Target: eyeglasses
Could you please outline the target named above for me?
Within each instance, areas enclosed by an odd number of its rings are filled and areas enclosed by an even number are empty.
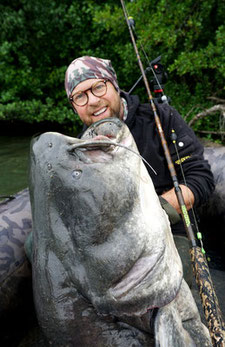
[[[89,88],[84,91],[81,91],[74,94],[74,95],[69,97],[70,102],[74,102],[77,106],[85,106],[88,102],[89,98],[87,92],[89,89],[93,95],[99,97],[101,97],[105,95],[107,91],[107,80],[103,80],[105,81],[100,81],[96,82]]]

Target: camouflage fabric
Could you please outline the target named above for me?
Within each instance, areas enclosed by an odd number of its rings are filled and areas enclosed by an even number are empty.
[[[26,257],[24,249],[24,243],[28,235],[31,231],[32,227],[31,218],[31,211],[28,188],[15,195],[15,199],[7,203],[1,203],[0,206],[0,284],[9,276],[25,261]]]
[[[65,87],[68,99],[69,98],[73,90],[79,83],[88,79],[98,79],[100,78],[107,79],[113,84],[117,91],[119,91],[119,88],[116,74],[113,68],[110,60],[100,59],[102,58],[97,58],[89,56],[84,56],[76,59],[71,63],[67,69],[65,77]]]
[[[31,215],[31,209],[28,189],[26,189],[16,194],[14,199],[10,201],[6,200],[0,203],[0,318],[3,317],[6,312],[11,312],[21,306],[25,309],[26,303],[30,303],[31,296],[32,292],[31,287],[31,270],[24,249],[24,243],[32,228]]]

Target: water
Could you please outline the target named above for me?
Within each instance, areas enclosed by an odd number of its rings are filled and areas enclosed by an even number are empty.
[[[10,195],[14,194],[28,186],[28,163],[29,149],[30,141],[31,137],[19,136],[14,137],[8,136],[0,136],[0,195]]]

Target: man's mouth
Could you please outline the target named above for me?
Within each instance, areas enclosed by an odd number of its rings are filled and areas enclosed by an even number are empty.
[[[95,116],[98,116],[105,112],[107,108],[108,107],[104,107],[98,111],[92,114]]]

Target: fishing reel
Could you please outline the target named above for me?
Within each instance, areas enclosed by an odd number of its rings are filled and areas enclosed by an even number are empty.
[[[164,69],[163,65],[159,62],[161,61],[161,56],[158,57],[150,63],[151,65],[151,70],[153,70],[153,78],[154,79],[150,80],[150,88],[154,91],[157,101],[161,103],[168,102],[169,102],[168,98],[164,93],[164,82],[165,84],[168,79],[168,76]]]
[[[168,103],[170,102],[170,98],[165,95],[164,92],[164,83],[168,80],[168,76],[164,69],[163,65],[161,63],[161,56],[158,56],[157,58],[150,62],[150,66],[148,66],[145,70],[145,74],[149,73],[147,72],[152,72],[153,76],[153,77],[150,81],[150,86],[151,90],[153,90],[155,95],[155,99],[160,103]],[[140,77],[129,91],[128,93],[131,94],[132,91],[136,88],[137,84],[141,81],[143,77],[141,75]]]

